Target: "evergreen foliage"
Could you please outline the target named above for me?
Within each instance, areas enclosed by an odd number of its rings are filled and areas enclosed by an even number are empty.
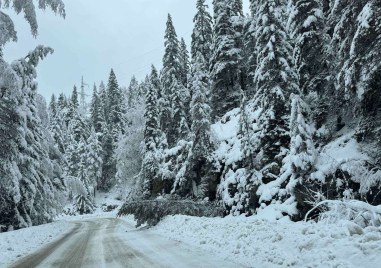
[[[224,1],[213,1],[214,9],[213,50],[211,58],[212,101],[213,110],[212,115],[214,119],[222,116],[227,111],[239,106],[239,102],[240,90],[243,86],[241,82],[241,69],[239,64],[241,61],[242,44],[237,41],[240,34],[238,24],[240,23],[239,18],[242,14],[242,6],[236,3],[240,1],[222,0]]]
[[[155,226],[162,219],[166,216],[171,215],[175,215],[179,214],[184,215],[202,217],[215,217],[222,216],[222,209],[216,205],[211,203],[203,202],[196,202],[185,200],[149,200],[145,201],[133,201],[125,203],[122,207],[118,213],[118,216],[133,215],[137,223],[136,227],[138,227],[145,223],[149,226]]]

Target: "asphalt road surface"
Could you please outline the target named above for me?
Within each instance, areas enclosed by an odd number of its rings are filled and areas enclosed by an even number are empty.
[[[51,243],[34,253],[18,261],[10,267],[15,268],[50,267],[108,267],[106,268],[121,267],[141,268],[148,267],[217,267],[221,268],[226,267],[236,267],[238,266],[225,260],[220,260],[214,256],[176,241],[169,240],[160,236],[154,234],[148,230],[135,229],[134,227],[119,219],[108,218],[110,219],[91,219],[78,222],[74,222],[74,228],[68,233],[58,240]]]

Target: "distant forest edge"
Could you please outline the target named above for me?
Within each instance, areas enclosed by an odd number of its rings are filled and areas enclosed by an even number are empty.
[[[168,16],[164,40],[165,51],[161,71],[154,68],[141,83],[134,76],[128,87],[119,86],[116,75],[112,69],[107,84],[94,85],[91,103],[87,105],[82,92],[75,86],[71,96],[53,95],[48,106],[37,91],[35,66],[53,50],[40,46],[24,58],[9,64],[0,56],[0,223],[2,231],[49,222],[65,207],[67,213],[91,213],[94,209],[94,194],[98,191],[116,191],[119,198],[127,202],[125,211],[143,210],[142,204],[159,204],[148,200],[187,200],[176,208],[176,213],[184,206],[213,202],[212,206],[205,205],[208,215],[212,215],[209,208],[214,207],[225,215],[271,214],[276,220],[288,215],[293,220],[328,216],[334,208],[337,217],[355,219],[363,224],[380,224],[379,210],[373,208],[381,203],[381,1],[374,0],[251,0],[250,14],[243,15],[242,0],[213,0],[213,16],[203,0],[197,0],[191,46],[189,50],[184,40],[177,36],[171,15]],[[0,12],[0,46],[17,39],[12,21],[4,12]],[[34,35],[38,32],[34,11],[18,2],[12,6],[6,1],[0,6],[24,12]],[[51,7],[54,12],[65,15],[63,3],[59,0],[41,0],[40,8]]]

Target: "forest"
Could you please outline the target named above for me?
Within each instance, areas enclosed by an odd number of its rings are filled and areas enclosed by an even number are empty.
[[[207,213],[214,209],[224,216],[252,215],[271,212],[278,219],[288,215],[294,222],[307,218],[318,219],[331,213],[366,224],[380,224],[381,184],[381,0],[250,0],[250,14],[244,14],[242,0],[215,0],[209,8],[203,0],[195,1],[197,9],[190,47],[177,33],[172,15],[168,15],[163,44],[165,48],[161,69],[154,66],[142,82],[132,76],[129,86],[119,85],[117,73],[111,68],[107,81],[94,85],[90,103],[85,100],[84,83],[74,87],[70,96],[57,92],[47,102],[38,92],[36,66],[53,52],[52,48],[39,46],[24,57],[11,63],[4,60],[2,48],[6,43],[18,40],[11,17],[4,12],[11,9],[24,15],[35,37],[38,29],[35,9],[50,9],[59,16],[66,16],[63,0],[40,0],[37,7],[33,1],[3,0],[0,6],[0,231],[8,231],[50,222],[59,214],[89,214],[95,210],[95,196],[100,192],[116,192],[119,200],[132,204],[131,211],[157,200],[178,202],[182,204],[176,213],[190,214],[185,204],[206,206]]]

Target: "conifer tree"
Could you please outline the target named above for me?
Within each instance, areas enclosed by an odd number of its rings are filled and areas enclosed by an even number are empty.
[[[168,18],[166,26],[165,37],[165,51],[163,59],[163,67],[161,76],[162,92],[160,101],[160,105],[162,105],[161,114],[160,116],[161,128],[164,133],[168,132],[170,125],[172,104],[171,101],[172,87],[174,84],[174,79],[179,80],[181,71],[179,59],[180,55],[180,48],[179,43],[175,29],[173,25],[172,18],[170,14],[168,14]]]
[[[0,36],[0,152],[0,232],[29,226],[33,224],[47,223],[55,216],[58,207],[56,194],[49,171],[51,162],[47,153],[48,150],[44,141],[48,139],[43,131],[36,107],[37,83],[34,81],[36,77],[36,67],[40,59],[44,58],[53,50],[39,46],[24,58],[16,61],[10,66],[3,58],[3,46],[10,41],[17,41],[17,36],[12,19],[3,11],[8,8],[14,9],[18,13],[22,12],[31,28],[33,36],[37,35],[38,26],[35,12],[36,8],[33,1],[19,1],[12,6],[9,1],[1,1],[0,6],[2,10],[0,18],[1,29]],[[65,10],[62,0],[52,1],[41,0],[37,8],[43,9],[49,7],[58,14],[64,16]]]
[[[376,99],[381,101],[381,94],[378,93],[377,86],[381,67],[380,54],[381,42],[379,37],[381,34],[381,19],[379,15],[381,11],[381,5],[380,1],[372,0],[361,0],[357,1],[339,0],[334,0],[332,4],[329,19],[330,27],[332,30],[332,38],[330,50],[330,55],[335,56],[335,63],[333,66],[332,72],[337,74],[335,79],[336,87],[339,91],[338,100],[340,104],[340,98],[344,93],[348,102],[357,105],[359,104],[354,102],[358,96],[362,101],[360,110],[366,115],[377,113],[378,106],[371,103]]]
[[[159,135],[160,133],[159,127],[158,110],[158,94],[160,85],[157,72],[153,65],[150,77],[150,81],[147,92],[145,100],[146,100],[145,123],[144,134],[144,144],[145,146],[142,167],[143,185],[144,193],[143,193],[146,198],[151,196],[152,183],[158,176],[159,160],[157,156],[158,145],[160,141]]]
[[[289,38],[284,27],[284,3],[279,0],[263,0],[259,2],[256,41],[258,52],[258,60],[256,72],[254,77],[255,81],[256,93],[255,98],[260,106],[263,110],[259,118],[259,123],[261,130],[258,149],[261,156],[259,167],[267,167],[263,172],[262,182],[267,183],[273,180],[280,174],[284,149],[288,147],[290,142],[288,132],[287,116],[289,113],[289,103],[290,93],[298,93],[297,77],[292,64],[292,46],[288,43]]]
[[[52,94],[50,103],[49,104],[49,114],[51,118],[55,117],[57,114],[57,103],[55,94]]]
[[[316,0],[293,0],[295,11],[291,17],[291,22],[293,30],[292,35],[295,43],[294,56],[296,66],[299,77],[299,86],[301,91],[305,94],[309,92],[316,92],[322,95],[324,89],[326,77],[327,76],[325,68],[327,60],[326,61],[325,47],[328,42],[328,39],[325,33],[325,19],[323,11],[323,2]]]
[[[192,147],[188,159],[188,171],[193,172],[193,176],[191,176],[193,195],[197,197],[203,197],[207,194],[206,189],[208,185],[208,181],[207,174],[210,168],[209,157],[213,148],[211,142],[210,132],[211,120],[211,110],[208,95],[209,85],[208,66],[207,62],[201,52],[199,52],[192,66],[191,89],[193,93],[190,107],[192,122],[191,128],[192,142]]]
[[[85,159],[86,167],[86,175],[88,179],[91,190],[90,194],[94,197],[95,190],[102,176],[102,166],[103,162],[101,157],[102,153],[102,149],[101,145],[99,141],[98,135],[94,128],[92,128],[87,143]]]
[[[293,94],[291,96],[291,105],[290,128],[290,135],[291,139],[290,146],[290,158],[292,166],[293,176],[294,179],[307,179],[309,174],[308,173],[312,171],[316,158],[316,150],[312,138],[312,128],[308,124],[308,119],[309,109],[306,103],[301,99],[299,95]]]
[[[67,103],[66,96],[62,93],[61,93],[58,98],[57,103],[57,109],[58,107],[61,111],[65,109],[66,107],[67,109]]]
[[[102,175],[100,180],[97,185],[99,190],[106,191],[107,191],[115,184],[116,166],[116,162],[114,154],[114,141],[113,136],[111,132],[111,130],[106,129],[104,133],[103,132],[102,145]]]
[[[50,159],[44,141],[47,137],[44,134],[36,106],[37,84],[33,81],[36,77],[36,73],[35,69],[40,59],[44,59],[49,53],[52,53],[52,49],[40,46],[23,58],[13,63],[12,67],[21,81],[21,89],[23,102],[24,122],[25,131],[20,141],[19,148],[23,161],[18,163],[18,168],[13,165],[14,170],[9,173],[14,175],[18,173],[18,182],[19,194],[15,196],[15,203],[10,206],[16,209],[15,219],[11,220],[14,227],[18,228],[45,223],[51,220],[54,215],[55,208],[59,206],[55,199],[55,190],[49,172],[52,167]]]
[[[52,116],[50,120],[50,124],[49,129],[53,139],[55,145],[61,153],[65,153],[65,146],[66,148],[65,139],[65,131],[64,122],[61,115],[61,112],[56,112],[55,115],[51,112]]]
[[[177,79],[173,77],[172,80],[170,99],[171,107],[171,123],[168,130],[167,135],[167,140],[169,145],[172,146],[176,144],[180,140],[186,138],[189,133],[189,128],[186,115],[184,103],[185,103],[184,98],[184,94],[187,90]]]
[[[140,90],[139,84],[135,76],[134,75],[131,79],[129,86],[127,89],[127,101],[126,101],[128,109],[132,108],[136,104],[140,94],[139,92]]]
[[[180,44],[179,56],[180,72],[180,80],[182,84],[186,87],[188,83],[188,77],[190,70],[189,52],[187,49],[187,47],[184,39],[182,38],[181,37]]]
[[[237,30],[238,26],[234,23],[242,13],[241,5],[237,4],[239,1],[224,0],[220,1],[213,1],[214,7],[214,30],[213,51],[211,59],[212,101],[212,106],[213,110],[212,115],[213,118],[221,117],[225,112],[230,110],[239,106],[239,101],[240,91],[242,87],[241,80],[241,69],[240,64],[241,60],[242,45],[237,40],[241,39],[236,37],[242,34]]]
[[[98,92],[100,103],[101,110],[105,121],[105,124],[108,124],[109,120],[108,101],[108,97],[106,88],[103,81],[101,81]]]
[[[122,102],[123,102],[121,93],[116,76],[112,68],[111,70],[107,88],[108,103],[107,112],[109,113],[108,120],[109,120],[108,125],[111,131],[115,145],[115,146],[120,133],[122,133],[123,129],[123,123],[122,116],[123,118],[122,109]]]
[[[213,31],[212,26],[212,22],[213,24],[212,18],[207,9],[207,5],[205,4],[205,0],[197,0],[196,9],[197,7],[197,12],[193,20],[194,24],[194,27],[192,35],[191,51],[192,61],[196,59],[198,53],[201,53],[204,59],[208,62],[211,57],[212,53]],[[208,65],[208,71],[209,69],[209,63]]]
[[[67,113],[65,115],[65,120],[66,126],[69,126],[70,121],[78,112],[79,105],[77,88],[75,85],[73,88],[72,94],[69,101]]]
[[[90,108],[90,114],[91,124],[94,129],[96,133],[101,133],[103,130],[105,124],[104,113],[101,101],[99,97],[99,95],[97,91],[96,85],[94,83],[93,93]]]

